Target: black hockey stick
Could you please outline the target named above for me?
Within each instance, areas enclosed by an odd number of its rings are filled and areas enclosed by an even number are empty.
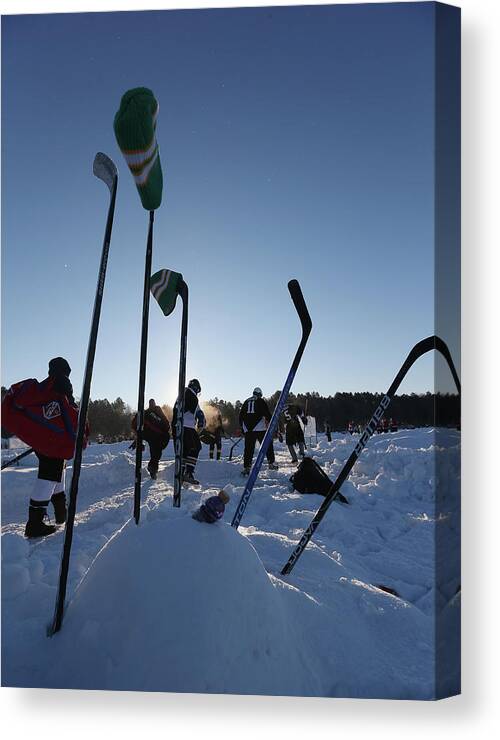
[[[150,210],[149,215],[149,223],[145,264],[142,322],[139,376],[138,401],[136,429],[136,452],[134,498],[134,517],[136,524],[139,524],[141,499],[141,484],[142,450],[144,419],[144,399],[145,389],[149,310],[150,286],[152,257],[153,235],[154,210]]]
[[[181,501],[182,479],[183,437],[184,421],[184,403],[186,368],[187,342],[188,322],[188,287],[186,283],[182,281],[179,288],[179,295],[181,296],[183,308],[182,315],[180,349],[179,374],[175,441],[174,445],[175,451],[174,485],[173,502],[173,507],[180,507]]]
[[[162,269],[157,272],[151,277],[150,284],[151,293],[155,298],[165,316],[170,316],[176,305],[177,295],[181,296],[183,306],[181,328],[178,392],[178,396],[174,408],[175,424],[173,430],[173,441],[175,452],[174,485],[173,505],[179,508],[181,499],[184,415],[184,401],[186,366],[188,318],[188,287],[181,274],[172,270]]]
[[[236,446],[240,444],[243,438],[244,437],[240,437],[237,441],[233,443],[230,449],[230,451],[228,459],[230,462],[232,459],[233,451]]]
[[[460,395],[461,389],[460,382],[448,348],[444,341],[436,336],[431,336],[416,344],[410,352],[387,392],[383,397],[362,434],[353,452],[348,459],[327,494],[324,500],[310,524],[304,531],[300,540],[281,572],[282,576],[290,573],[302,553],[325,515],[330,505],[338,495],[341,487],[346,480],[365,446],[377,428],[398,388],[409,370],[416,360],[433,349],[438,351],[443,355],[447,362]]]
[[[76,437],[68,511],[60,570],[59,583],[53,622],[48,634],[53,634],[60,630],[63,618],[73,532],[84,439],[86,425],[92,375],[97,339],[105,279],[115,206],[118,176],[116,167],[110,158],[100,152],[95,155],[93,166],[93,174],[108,186],[110,193],[110,199],[95,298],[86,362],[84,380],[79,409],[77,433]]]
[[[27,456],[33,452],[33,448],[28,448],[30,449],[26,450],[20,454],[4,463],[1,466],[1,470],[3,470],[8,467],[14,464],[23,458]]]
[[[284,386],[264,437],[244,490],[232,521],[232,526],[238,528],[245,510],[268,448],[271,443],[281,414],[288,397],[290,389],[301,359],[312,328],[312,323],[298,280],[291,280],[288,284],[288,288],[302,325],[302,337]]]

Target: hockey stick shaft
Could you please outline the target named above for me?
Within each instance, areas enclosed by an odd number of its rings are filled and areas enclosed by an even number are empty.
[[[175,460],[173,506],[180,507],[181,501],[182,477],[183,440],[184,418],[184,401],[186,370],[188,319],[188,285],[182,280],[179,290],[183,305],[181,329],[179,373],[177,410],[175,436]]]
[[[387,392],[383,397],[362,434],[353,452],[348,459],[331,487],[324,500],[310,524],[304,531],[300,540],[281,572],[282,576],[290,573],[302,553],[325,515],[329,507],[339,493],[341,487],[348,477],[355,463],[386,412],[398,388],[409,370],[417,359],[431,350],[437,350],[443,355],[447,362],[460,395],[461,389],[460,382],[447,345],[438,336],[431,336],[416,344],[410,352]]]
[[[72,542],[78,490],[89,401],[92,376],[103,295],[114,214],[118,179],[114,165],[110,162],[114,169],[111,185],[107,183],[110,188],[110,199],[95,298],[85,369],[84,380],[79,409],[78,424],[72,470],[72,476],[63,550],[61,561],[59,583],[53,623],[49,634],[57,633],[62,625]]]
[[[244,513],[268,448],[271,443],[282,412],[311,331],[312,323],[302,293],[298,280],[293,280],[288,283],[288,288],[301,322],[302,328],[302,337],[283,388],[263,439],[256,459],[251,471],[244,490],[232,521],[232,526],[237,529]]]
[[[230,449],[229,457],[228,460],[230,461],[232,460],[233,450],[234,450],[236,446],[240,444],[243,438],[244,437],[240,437],[237,441],[233,443]]]
[[[142,449],[144,422],[144,400],[145,390],[149,311],[150,288],[153,238],[154,210],[150,210],[149,215],[149,223],[145,263],[142,321],[139,376],[138,401],[136,431],[136,438],[137,442],[136,451],[134,497],[134,518],[137,525],[139,525],[141,500],[141,483]]]
[[[11,466],[20,460],[33,452],[33,448],[30,448],[27,450],[1,465],[1,470],[3,470],[8,467]]]

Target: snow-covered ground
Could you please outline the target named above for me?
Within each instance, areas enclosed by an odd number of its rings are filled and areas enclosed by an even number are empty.
[[[84,454],[68,588],[69,603],[62,631],[49,639],[45,630],[52,619],[64,529],[43,540],[28,542],[23,536],[29,496],[36,472],[34,455],[2,473],[2,685],[13,686],[320,696],[378,697],[428,699],[459,689],[460,550],[459,461],[459,431],[421,429],[373,436],[342,490],[351,506],[334,503],[290,576],[282,577],[280,571],[323,498],[291,492],[287,481],[294,470],[285,445],[276,445],[279,471],[261,471],[238,533],[229,526],[243,487],[241,455],[228,462],[229,442],[224,443],[222,462],[211,461],[204,445],[196,471],[204,490],[184,490],[181,510],[172,508],[173,449],[170,443],[155,482],[144,472],[142,513],[139,527],[131,520],[134,458],[126,443],[90,446]],[[355,446],[358,436],[335,434],[329,444],[322,434],[318,445],[309,451],[333,479]],[[233,489],[224,520],[214,525],[199,524],[189,516],[205,496],[215,494],[224,485]],[[436,650],[445,664],[445,679],[436,687]],[[2,450],[3,461],[13,454]]]

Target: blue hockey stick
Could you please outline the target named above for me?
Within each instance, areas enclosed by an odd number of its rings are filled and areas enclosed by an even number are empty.
[[[263,440],[258,454],[249,476],[244,490],[232,521],[232,526],[237,529],[244,513],[268,448],[271,443],[278,423],[279,417],[283,410],[292,384],[301,359],[312,328],[312,323],[298,280],[291,280],[288,284],[288,288],[302,325],[302,337],[287,378]]]

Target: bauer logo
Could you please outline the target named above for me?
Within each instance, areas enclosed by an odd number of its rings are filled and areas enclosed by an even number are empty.
[[[363,433],[355,449],[356,456],[359,456],[365,445],[376,429],[379,422],[391,401],[389,396],[385,395],[382,399],[380,403]]]
[[[48,420],[53,419],[61,415],[61,411],[59,403],[60,402],[54,401],[42,407],[43,413],[44,418]]]

